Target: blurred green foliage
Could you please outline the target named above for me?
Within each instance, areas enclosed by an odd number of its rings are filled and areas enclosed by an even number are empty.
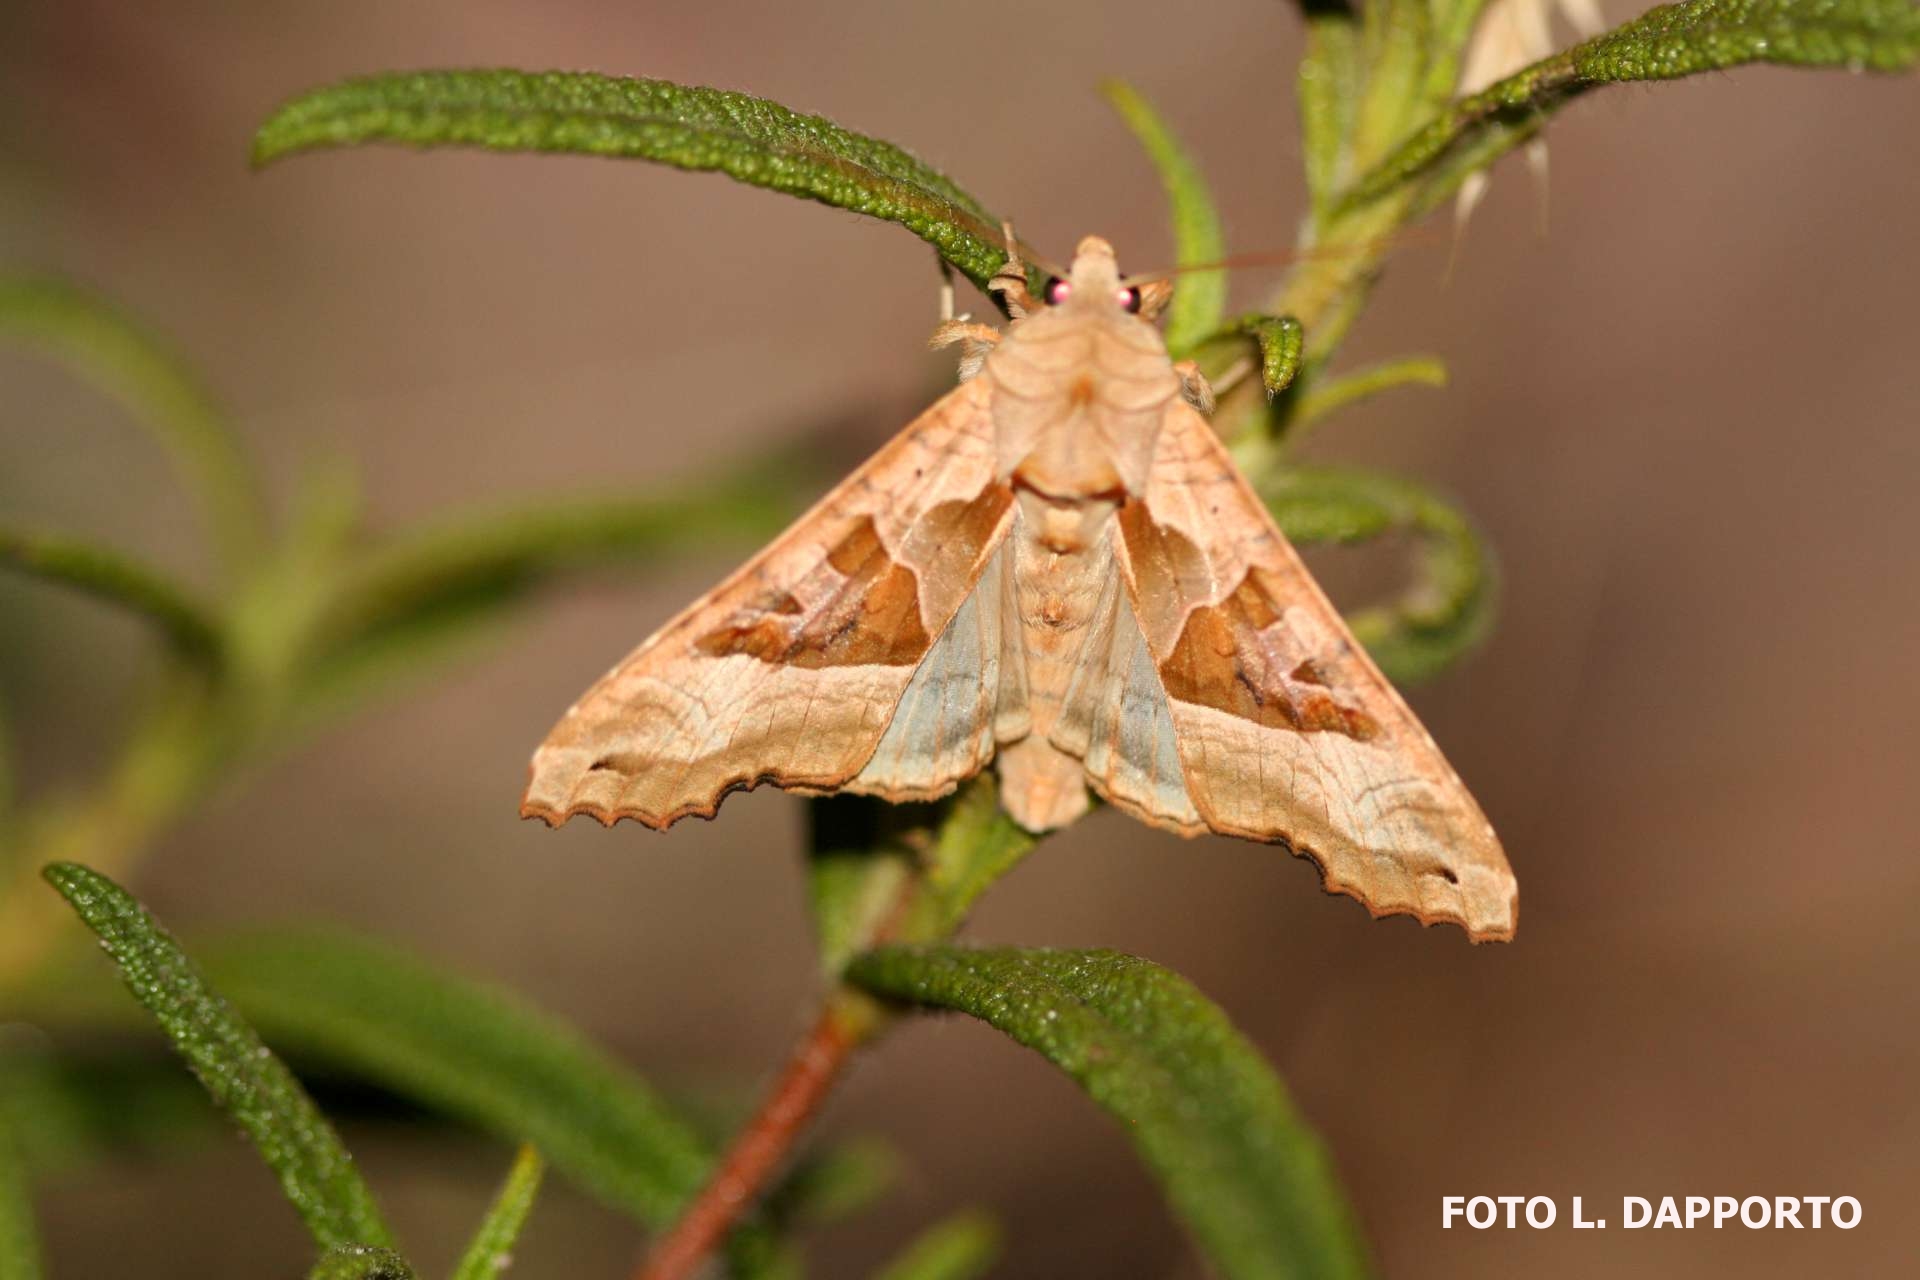
[[[478,1280],[505,1267],[546,1167],[651,1228],[679,1215],[716,1159],[699,1125],[570,1028],[518,1001],[384,947],[327,934],[207,940],[197,965],[114,880],[223,780],[404,679],[427,673],[542,587],[597,566],[644,566],[685,546],[773,533],[810,487],[790,459],[773,459],[657,499],[576,495],[448,516],[426,529],[379,536],[363,528],[352,485],[319,476],[289,514],[277,516],[217,400],[149,333],[105,302],[58,281],[0,281],[0,337],[48,355],[124,403],[169,454],[210,535],[222,576],[204,595],[132,555],[65,532],[0,524],[0,567],[109,602],[154,625],[171,661],[94,783],[59,795],[15,797],[0,755],[0,997],[59,1029],[112,1017],[67,961],[60,898],[100,940],[129,988],[273,1171],[315,1241],[314,1278],[412,1277],[357,1170],[304,1089],[267,1044],[523,1146],[453,1275]],[[1394,387],[1445,385],[1445,368],[1424,355],[1343,371],[1336,358],[1401,232],[1580,96],[1608,83],[1671,79],[1751,62],[1893,71],[1920,58],[1920,13],[1909,0],[1697,0],[1660,8],[1466,96],[1455,96],[1464,52],[1497,0],[1301,0],[1306,37],[1297,82],[1307,216],[1294,266],[1264,309],[1228,322],[1224,271],[1186,271],[1168,313],[1168,345],[1219,381],[1215,426],[1292,540],[1347,545],[1393,538],[1411,567],[1405,589],[1350,616],[1355,632],[1396,679],[1423,679],[1457,662],[1491,626],[1495,582],[1490,555],[1458,507],[1408,478],[1298,461],[1299,443],[1345,406]],[[1328,1161],[1271,1070],[1218,1009],[1172,973],[1119,954],[951,947],[976,900],[1034,849],[982,779],[939,805],[893,806],[848,797],[814,802],[809,871],[825,1001],[866,1039],[919,1008],[959,1009],[1039,1051],[1118,1117],[1216,1273],[1231,1277],[1361,1275],[1367,1262]],[[741,93],[585,73],[484,70],[398,73],[347,80],[294,98],[258,129],[256,165],[319,148],[382,142],[631,158],[701,170],[900,224],[979,285],[1007,260],[1001,221],[959,185],[897,146]],[[144,1058],[102,1063],[0,1041],[0,1280],[39,1276],[28,1190],[34,1172],[190,1127],[190,1109]],[[891,1158],[845,1148],[799,1160],[728,1239],[724,1261],[740,1277],[800,1275],[795,1232],[871,1202],[889,1182]],[[1219,263],[1227,243],[1201,170],[1145,97],[1116,80],[1105,91],[1161,178],[1180,267]],[[953,1280],[983,1274],[1000,1247],[995,1226],[971,1212],[933,1226],[882,1271],[883,1280]]]

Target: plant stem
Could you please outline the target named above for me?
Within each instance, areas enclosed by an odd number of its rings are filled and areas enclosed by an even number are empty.
[[[868,998],[843,988],[827,1001],[818,1019],[796,1046],[757,1110],[740,1132],[711,1178],[634,1274],[634,1280],[687,1280],[740,1218],[784,1162],[841,1075],[853,1051],[880,1027],[882,1019]]]

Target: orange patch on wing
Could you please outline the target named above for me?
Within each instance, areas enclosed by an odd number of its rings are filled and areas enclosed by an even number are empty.
[[[787,592],[774,592],[748,603],[724,624],[696,640],[697,651],[712,657],[747,655],[768,663],[809,669],[869,665],[906,666],[918,664],[932,643],[921,619],[917,575],[888,556],[871,517],[863,517],[828,551],[824,564],[801,585],[808,603]],[[804,590],[818,583],[817,591]]]
[[[1160,671],[1168,697],[1187,703],[1215,708],[1267,728],[1283,728],[1302,733],[1329,732],[1365,742],[1379,734],[1379,723],[1361,707],[1342,701],[1330,684],[1326,667],[1312,655],[1300,652],[1300,643],[1251,571],[1238,588],[1218,605],[1194,609]]]

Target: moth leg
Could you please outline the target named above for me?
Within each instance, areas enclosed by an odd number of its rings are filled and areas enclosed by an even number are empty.
[[[1008,260],[989,281],[987,291],[997,297],[1011,319],[1016,321],[1039,309],[1042,304],[1032,296],[1027,287],[1026,266],[1019,256],[1018,245],[1010,222],[1002,222],[1002,228]]]
[[[1180,379],[1182,397],[1203,415],[1212,415],[1216,402],[1215,389],[1193,360],[1178,361],[1173,367]],[[1229,377],[1236,381],[1233,372],[1229,371]]]
[[[980,372],[988,355],[1002,338],[1001,332],[989,325],[969,321],[966,316],[948,319],[938,326],[929,340],[929,349],[938,349],[957,344],[962,347],[959,365],[959,382],[968,381]]]

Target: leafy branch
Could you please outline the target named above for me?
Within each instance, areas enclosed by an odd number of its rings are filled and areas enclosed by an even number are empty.
[[[1343,198],[1353,208],[1402,188],[1438,167],[1446,175],[1438,187],[1450,190],[1468,172],[1480,170],[1532,134],[1551,113],[1590,90],[1607,84],[1668,80],[1754,63],[1889,72],[1910,69],[1920,57],[1920,9],[1909,0],[1691,0],[1656,8],[1630,22],[1529,67],[1455,103],[1401,145]],[[1444,169],[1447,158],[1464,153],[1471,155],[1471,165]],[[1446,190],[1427,193],[1428,205]]]
[[[796,507],[809,470],[783,458],[697,483],[668,496],[546,499],[511,508],[449,514],[428,528],[374,538],[361,529],[350,494],[340,484],[309,484],[309,499],[279,535],[263,510],[233,428],[192,376],[137,325],[92,296],[48,281],[0,281],[0,335],[29,340],[121,398],[174,454],[232,569],[219,595],[208,598],[134,556],[71,534],[0,525],[0,570],[91,595],[148,620],[168,640],[173,661],[125,736],[119,757],[90,789],[0,812],[0,839],[11,855],[0,869],[0,987],[18,981],[44,959],[60,920],[34,883],[41,864],[78,860],[123,875],[158,834],[221,780],[323,724],[384,679],[417,674],[546,586],[601,566],[648,565],[695,542],[765,536]]]
[[[750,95],[657,80],[570,72],[527,73],[509,70],[411,72],[353,79],[303,95],[280,108],[258,131],[252,152],[257,166],[300,151],[378,141],[422,147],[464,146],[503,151],[552,152],[645,159],[683,169],[717,171],[742,182],[898,223],[935,247],[945,260],[982,286],[1007,259],[998,219],[960,186],[900,148]]]

